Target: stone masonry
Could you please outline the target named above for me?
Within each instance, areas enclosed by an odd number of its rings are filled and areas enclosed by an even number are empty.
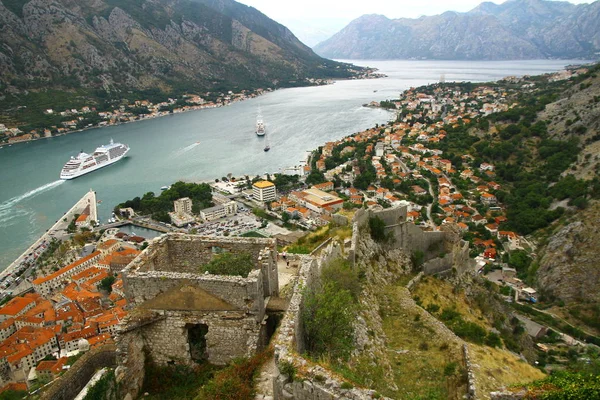
[[[158,364],[192,364],[197,361],[205,360],[218,365],[224,365],[236,358],[250,356],[266,343],[266,305],[270,296],[278,296],[278,285],[276,243],[274,239],[234,238],[215,239],[183,234],[168,234],[154,240],[146,250],[123,270],[124,291],[128,302],[134,309],[121,325],[117,341],[120,366],[116,375],[123,392],[134,398],[138,395],[143,381],[144,363],[150,360]],[[254,266],[248,277],[201,274],[199,267],[209,262],[214,256],[226,252],[251,254]]]

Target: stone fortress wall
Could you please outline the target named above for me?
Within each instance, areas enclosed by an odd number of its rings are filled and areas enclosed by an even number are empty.
[[[143,380],[146,357],[158,364],[191,364],[204,359],[216,365],[224,365],[236,358],[251,356],[266,343],[266,305],[270,296],[278,296],[278,284],[276,243],[275,239],[233,238],[216,239],[182,234],[168,234],[154,240],[146,250],[123,270],[124,291],[129,304],[135,307],[121,325],[117,340],[119,359],[119,366],[116,376],[123,393],[135,399],[139,393]],[[253,261],[253,269],[247,277],[201,274],[198,267],[209,262],[214,256],[224,252],[251,254]]]
[[[114,367],[116,362],[116,349],[114,345],[110,344],[93,349],[82,356],[66,373],[61,376],[46,390],[40,395],[40,400],[70,400],[75,398],[78,394],[86,385],[98,369],[106,367]]]
[[[303,367],[303,374],[308,378],[301,381],[293,380],[281,373],[273,378],[273,394],[275,400],[293,399],[302,400],[325,400],[339,399],[362,400],[372,399],[376,394],[374,390],[355,388],[348,389],[342,388],[343,381],[329,371],[308,361],[301,355],[305,350],[303,322],[302,324],[303,294],[305,289],[319,287],[322,267],[340,257],[346,257],[352,265],[356,265],[356,257],[360,236],[367,233],[369,219],[376,216],[384,220],[386,233],[390,232],[394,239],[387,246],[391,249],[400,249],[411,255],[418,250],[423,252],[425,260],[419,278],[425,274],[447,273],[454,268],[460,274],[467,268],[469,259],[468,250],[468,243],[462,240],[459,232],[451,227],[445,227],[442,231],[430,232],[424,231],[406,220],[407,207],[399,207],[380,211],[366,210],[357,211],[353,220],[353,234],[350,247],[345,254],[337,243],[331,243],[318,258],[308,257],[303,258],[299,275],[288,309],[280,325],[277,335],[274,339],[275,358],[276,364],[280,369],[284,362]],[[440,322],[441,328],[451,337],[456,336]],[[471,383],[469,389],[469,398],[475,398]],[[417,280],[411,281],[411,286]],[[429,314],[423,309],[424,314]],[[443,257],[438,256],[443,253]]]
[[[354,255],[358,239],[358,232],[367,228],[369,219],[373,217],[378,217],[384,221],[386,234],[391,234],[393,239],[388,245],[390,249],[399,249],[411,255],[418,251],[423,252],[424,260],[422,270],[427,274],[437,274],[449,272],[454,268],[460,273],[464,272],[469,267],[469,253],[468,242],[461,239],[461,234],[455,225],[443,225],[440,231],[425,231],[411,222],[407,221],[407,206],[379,210],[358,210],[353,221],[353,237],[350,252],[350,259],[354,263]]]

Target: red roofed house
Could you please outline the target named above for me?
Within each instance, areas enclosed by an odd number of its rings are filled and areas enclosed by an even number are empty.
[[[311,186],[314,188],[323,191],[330,191],[334,189],[334,185],[333,182],[325,182]]]
[[[483,193],[480,197],[481,202],[487,205],[493,205],[497,203],[497,200],[495,195],[488,193]]]
[[[90,216],[87,214],[81,214],[76,220],[75,225],[78,227],[88,226],[90,222]]]
[[[58,350],[58,342],[52,328],[36,328],[28,326],[20,329],[3,342],[0,346],[0,359],[8,364],[14,376],[18,380],[25,379],[30,369],[36,365],[38,361],[42,359],[46,356]]]
[[[61,287],[66,280],[85,269],[89,266],[94,264],[98,261],[102,254],[98,251],[93,253],[49,275],[35,279],[32,283],[34,290],[42,295],[46,296],[57,289]]]
[[[50,381],[57,377],[63,370],[63,368],[66,364],[68,359],[67,357],[62,357],[58,360],[54,360],[42,361],[37,365],[36,369],[36,373],[38,378],[42,378],[47,381]]]
[[[15,318],[20,316],[24,314],[29,310],[33,308],[36,304],[34,300],[30,298],[21,297],[17,297],[12,299],[5,305],[0,309],[0,321],[4,321],[10,318]]]

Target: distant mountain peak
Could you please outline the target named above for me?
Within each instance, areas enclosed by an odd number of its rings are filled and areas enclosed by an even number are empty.
[[[314,47],[315,52],[325,57],[347,59],[404,59],[415,58],[438,59],[471,59],[476,60],[499,59],[583,58],[590,59],[597,58],[600,53],[600,0],[593,3],[576,5],[563,1],[531,0],[511,0],[500,4],[485,1],[466,13],[447,11],[440,15],[420,17],[416,19],[401,18],[389,19],[382,16],[364,15],[354,20],[345,28],[329,39]]]

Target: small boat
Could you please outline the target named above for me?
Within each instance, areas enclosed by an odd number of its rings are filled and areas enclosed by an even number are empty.
[[[169,188],[169,186],[162,186],[160,189],[163,191],[170,189]]]
[[[265,153],[266,152],[270,150],[270,146],[268,144],[264,149]]]

